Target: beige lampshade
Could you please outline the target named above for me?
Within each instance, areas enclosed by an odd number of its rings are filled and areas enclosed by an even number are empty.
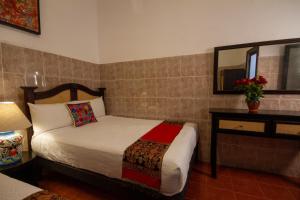
[[[27,128],[31,126],[31,124],[24,114],[23,113],[15,103],[11,102],[0,102],[0,132],[13,131],[17,130],[21,130]]]

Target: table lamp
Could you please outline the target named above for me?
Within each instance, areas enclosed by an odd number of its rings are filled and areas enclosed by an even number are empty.
[[[21,130],[27,128],[31,126],[31,124],[16,104],[12,102],[0,102],[0,166],[12,164],[22,159],[22,146],[23,136],[15,132],[15,130]]]

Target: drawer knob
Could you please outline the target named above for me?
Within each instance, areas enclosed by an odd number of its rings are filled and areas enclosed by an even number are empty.
[[[245,126],[241,125],[239,125],[235,128],[243,128]]]

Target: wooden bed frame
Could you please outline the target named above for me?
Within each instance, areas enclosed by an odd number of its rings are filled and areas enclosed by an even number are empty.
[[[125,191],[136,198],[143,199],[155,199],[178,200],[184,199],[187,188],[193,162],[197,160],[198,144],[195,148],[190,164],[188,177],[183,191],[173,196],[166,196],[158,192],[151,189],[145,188],[139,185],[108,177],[101,174],[71,166],[39,157],[36,158],[37,167],[36,172],[38,176],[43,169],[54,171],[66,175],[84,182],[101,188],[107,191],[115,192],[116,191]],[[31,122],[30,110],[27,103],[36,103],[40,104],[49,103],[59,103],[78,100],[89,100],[98,97],[104,97],[105,88],[99,88],[96,90],[89,89],[88,87],[78,84],[72,83],[60,85],[50,90],[40,92],[36,92],[37,87],[21,87],[24,91],[25,114]],[[28,142],[28,148],[31,152],[31,139],[33,135],[33,128],[28,128],[27,132]]]

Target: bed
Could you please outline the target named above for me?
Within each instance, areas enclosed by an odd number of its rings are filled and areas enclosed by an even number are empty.
[[[135,196],[142,196],[146,198],[157,199],[183,199],[187,186],[189,173],[191,168],[191,164],[196,157],[197,141],[197,126],[193,123],[185,123],[177,137],[174,140],[163,157],[161,173],[161,185],[158,191],[122,179],[122,161],[124,152],[128,146],[136,141],[148,131],[159,125],[163,121],[159,120],[147,120],[105,115],[97,118],[98,122],[75,128],[71,125],[45,131],[38,134],[33,134],[33,128],[28,129],[28,145],[38,156],[38,165],[42,168],[51,169],[70,176],[93,185],[104,187],[109,190],[124,189],[134,191]],[[22,87],[24,91],[24,95],[27,117],[31,119],[28,103],[35,104],[47,104],[58,103],[81,100],[91,100],[97,97],[104,97],[104,88],[100,88],[96,91],[79,84],[70,83],[58,86],[51,90],[40,92],[34,92],[38,88],[32,87]]]
[[[20,181],[12,178],[1,173],[0,174],[0,199],[3,200],[63,200],[63,198],[57,195],[53,194],[50,193],[39,188]]]

